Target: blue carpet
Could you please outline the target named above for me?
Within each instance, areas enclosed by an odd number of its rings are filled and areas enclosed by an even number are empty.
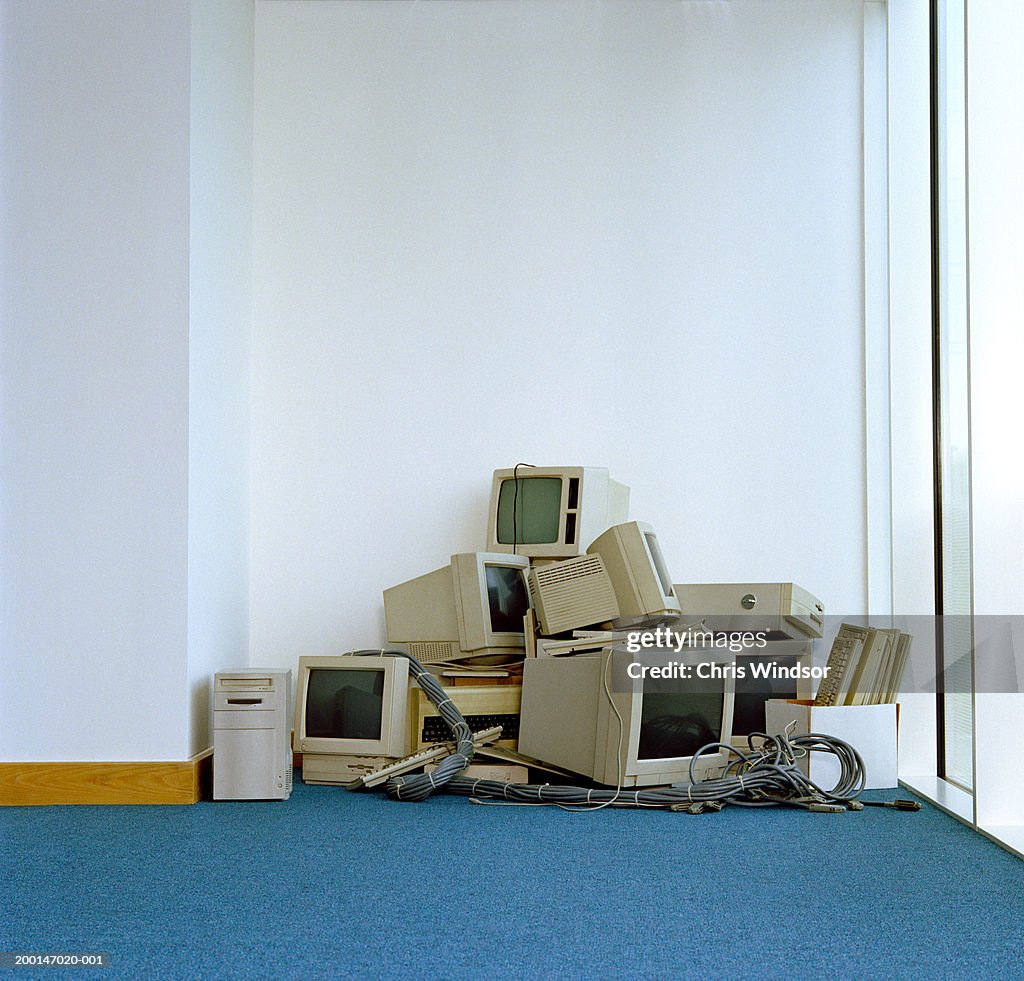
[[[843,978],[847,977],[1024,978],[1024,863],[930,807],[913,814],[878,808],[838,815],[732,808],[706,815],[604,810],[587,814],[540,808],[475,805],[462,798],[437,796],[422,804],[394,803],[381,795],[297,784],[290,801],[271,803],[206,802],[188,807],[165,806],[0,808],[0,951],[85,951],[110,953],[110,969],[5,972],[13,977],[224,978]]]

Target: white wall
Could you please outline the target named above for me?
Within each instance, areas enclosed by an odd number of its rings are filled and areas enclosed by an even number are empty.
[[[483,548],[490,472],[515,463],[604,465],[632,488],[632,515],[655,524],[676,581],[796,580],[819,594],[832,613],[861,613],[866,601],[862,219],[862,5],[860,0],[708,3],[525,2],[256,4],[251,644],[253,661],[290,667],[297,656],[383,643],[382,588],[443,564],[451,552]]]
[[[1024,71],[1019,56],[1024,30],[1024,8],[1007,0],[992,0],[988,4],[968,7],[968,117],[971,422],[971,456],[974,613],[993,615],[1020,615],[1024,608],[1024,459],[1018,446],[1024,410],[1020,374],[1024,359],[1024,286],[1020,273],[1024,259],[1024,192],[1018,169],[1024,154],[1024,124],[1017,115],[1006,119],[1006,109],[1024,95]]]
[[[861,3],[740,3],[257,4],[255,28],[255,244],[253,368],[251,662],[292,667],[296,656],[381,641],[380,589],[443,563],[451,551],[481,547],[490,470],[519,461],[606,465],[633,488],[633,513],[657,525],[677,579],[793,578],[818,592],[834,611],[861,608],[865,593],[860,215]],[[248,5],[116,0],[102,3],[0,3],[0,250],[0,757],[7,759],[181,759],[204,745],[208,674],[245,662],[245,449],[246,139]]]
[[[252,8],[248,0],[211,4],[181,0],[6,2],[0,3],[0,201],[0,711],[0,760],[181,760],[208,745],[209,675],[220,668],[247,664],[248,569],[247,472],[251,148]]]
[[[209,699],[211,677],[215,672],[248,667],[249,568],[249,370],[251,325],[252,239],[253,6],[250,0],[197,1],[192,8],[190,175],[189,464],[188,666],[191,713],[190,748],[193,755],[211,745]]]
[[[2,244],[0,339],[0,755],[5,760],[160,759],[186,756],[185,676],[188,485],[189,4],[159,0],[84,4],[37,0],[0,6]]]

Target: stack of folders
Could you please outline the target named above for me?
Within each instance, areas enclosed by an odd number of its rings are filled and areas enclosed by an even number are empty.
[[[825,674],[814,701],[816,706],[873,705],[895,702],[909,655],[912,636],[897,629],[881,629],[842,623],[831,650]]]

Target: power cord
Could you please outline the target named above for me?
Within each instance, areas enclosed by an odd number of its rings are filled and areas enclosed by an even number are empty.
[[[520,486],[520,480],[518,471],[520,467],[533,467],[536,465],[520,462],[515,465],[513,469],[513,476],[514,486],[512,512],[513,534],[513,554],[518,554],[518,501]]]

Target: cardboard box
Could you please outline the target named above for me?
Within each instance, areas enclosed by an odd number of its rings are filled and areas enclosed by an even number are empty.
[[[833,736],[851,745],[863,759],[866,773],[865,789],[897,788],[897,728],[898,706],[894,704],[847,706],[814,706],[811,701],[770,699],[766,703],[766,730],[769,734],[786,733],[787,727],[794,723],[790,736],[803,735],[812,732]],[[830,753],[811,753],[809,778],[824,790],[831,790],[839,780],[840,766],[838,759]],[[803,760],[800,767],[808,774],[808,762]]]

